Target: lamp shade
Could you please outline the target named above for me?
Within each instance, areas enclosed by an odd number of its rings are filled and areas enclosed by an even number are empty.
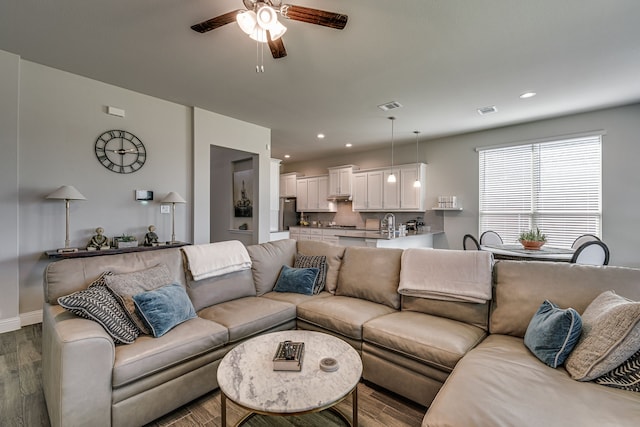
[[[50,199],[73,200],[86,200],[86,197],[81,194],[74,186],[64,185],[59,188],[45,198]]]
[[[186,203],[186,202],[178,193],[174,192],[170,192],[163,198],[161,202],[164,203]]]

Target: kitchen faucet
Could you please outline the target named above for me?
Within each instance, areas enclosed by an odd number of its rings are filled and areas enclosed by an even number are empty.
[[[388,235],[389,240],[390,239],[395,237],[395,215],[392,213],[386,213],[381,223],[382,227],[386,227],[386,231]]]

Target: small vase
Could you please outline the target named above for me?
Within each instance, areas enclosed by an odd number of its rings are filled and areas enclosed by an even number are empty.
[[[546,243],[543,241],[537,241],[519,240],[525,250],[538,250]]]

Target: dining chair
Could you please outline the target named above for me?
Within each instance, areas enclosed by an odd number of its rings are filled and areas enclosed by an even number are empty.
[[[579,264],[598,265],[607,265],[609,262],[609,250],[606,244],[599,240],[591,240],[584,243],[575,251],[571,260],[571,263]]]
[[[498,233],[494,231],[489,230],[484,232],[483,232],[480,237],[480,245],[500,245],[504,244],[502,239]]]
[[[599,241],[600,239],[596,236],[592,234],[584,234],[575,239],[571,246],[572,249],[576,249],[580,247],[583,244],[589,241]]]
[[[464,250],[480,250],[480,245],[477,240],[474,236],[470,234],[466,234],[463,238],[463,246]]]

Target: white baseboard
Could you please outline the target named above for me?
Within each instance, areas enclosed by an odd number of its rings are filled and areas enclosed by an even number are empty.
[[[13,318],[4,319],[0,319],[0,333],[3,333],[17,330],[21,328],[21,320],[18,316]]]
[[[39,323],[42,323],[43,315],[43,310],[39,310],[20,314],[20,326],[26,326]]]

